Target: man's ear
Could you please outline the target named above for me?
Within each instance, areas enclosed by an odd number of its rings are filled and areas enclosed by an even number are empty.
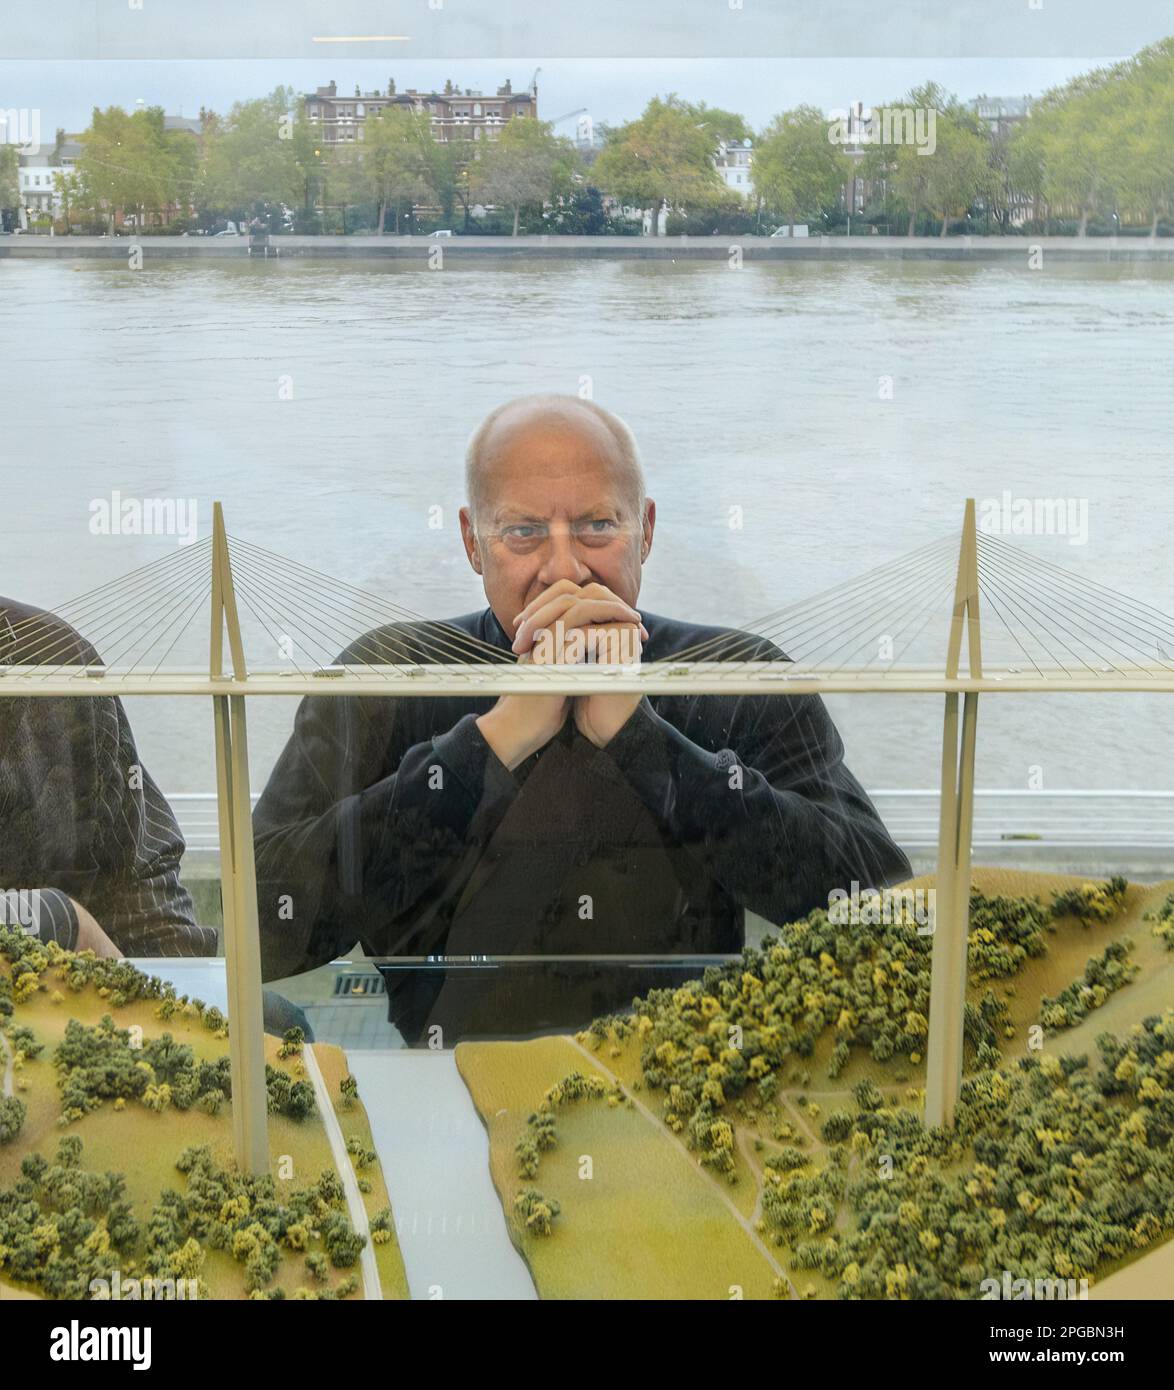
[[[641,558],[642,563],[646,561],[651,550],[656,518],[656,503],[651,499],[646,499],[642,528],[642,535]]]
[[[463,542],[470,565],[478,575],[482,575],[483,571],[479,547],[472,518],[468,508],[463,506],[459,512],[459,518]]]

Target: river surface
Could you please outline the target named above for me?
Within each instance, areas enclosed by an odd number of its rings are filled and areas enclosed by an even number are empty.
[[[0,593],[52,607],[158,559],[182,560],[177,537],[92,534],[95,504],[120,498],[196,499],[200,537],[210,534],[212,500],[223,501],[229,534],[434,618],[481,607],[480,584],[465,562],[457,525],[465,439],[483,415],[502,399],[536,390],[591,393],[634,427],[660,520],[640,599],[646,610],[708,622],[745,623],[958,532],[964,498],[1071,498],[1088,509],[1085,543],[1058,534],[1004,537],[1030,555],[1174,614],[1174,571],[1170,545],[1174,403],[1174,266],[1055,265],[1038,271],[948,262],[790,263],[727,268],[724,263],[520,262],[426,270],[414,262],[151,264],[137,273],[97,261],[0,261],[0,304],[5,336]],[[979,786],[1156,789],[1174,786],[1174,696],[1024,696],[986,699],[979,730]],[[871,789],[937,785],[941,699],[833,698],[850,765]],[[129,706],[145,762],[168,793],[212,789],[211,720],[203,702],[136,699]],[[261,785],[292,724],[294,700],[252,701],[250,726],[255,786]],[[146,630],[143,612],[96,608],[92,634],[112,662],[117,639],[135,642]],[[198,604],[175,612],[191,620],[167,660],[206,662],[207,622]],[[289,595],[281,570],[253,569],[257,583]],[[249,637],[265,650],[272,637],[250,618]],[[925,641],[944,643],[944,626],[931,624]],[[331,642],[331,612],[314,615]]]

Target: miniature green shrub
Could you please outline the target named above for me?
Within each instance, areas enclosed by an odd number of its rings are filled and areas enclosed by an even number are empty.
[[[1054,918],[1072,916],[1085,923],[1110,921],[1122,910],[1128,883],[1124,877],[1117,875],[1100,884],[1087,882],[1076,888],[1064,891],[1056,896],[1050,908]]]

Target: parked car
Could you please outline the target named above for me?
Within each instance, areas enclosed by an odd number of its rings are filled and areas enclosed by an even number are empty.
[[[451,238],[454,234],[451,229],[438,229],[429,234],[431,238]]]

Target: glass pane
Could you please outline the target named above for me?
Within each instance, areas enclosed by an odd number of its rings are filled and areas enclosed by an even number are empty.
[[[0,301],[6,313],[0,604],[0,1299],[562,1298],[977,1302],[1143,1296],[1170,1284],[1170,1011],[1174,990],[1174,568],[1168,563],[1174,340],[1174,57],[1166,6],[1020,6],[1014,20],[974,4],[834,7],[702,3],[535,6],[468,0],[390,34],[360,5],[119,6],[59,2],[7,15],[0,83]]]

